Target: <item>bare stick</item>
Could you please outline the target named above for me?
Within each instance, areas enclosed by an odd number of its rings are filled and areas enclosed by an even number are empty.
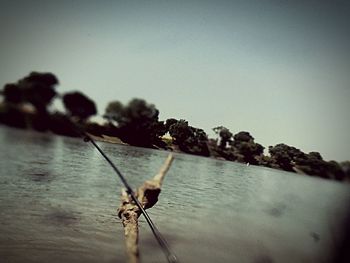
[[[137,245],[138,243],[138,218],[140,213],[138,207],[132,203],[125,189],[122,189],[122,195],[121,199],[122,203],[118,214],[122,221],[124,227],[125,241],[128,259],[129,259],[129,263],[139,263],[139,250]]]
[[[158,181],[161,187],[164,178],[171,165],[174,158],[172,154],[169,154],[166,160],[163,165],[159,171],[157,175],[155,175],[153,179],[154,181]]]
[[[172,163],[173,159],[173,155],[169,154],[166,160],[163,165],[160,169],[157,175],[155,175],[153,179],[145,181],[143,185],[137,189],[137,197],[138,199],[145,209],[151,208],[152,207],[157,203],[159,194],[160,194],[161,188],[162,183],[164,178]]]
[[[140,259],[138,244],[138,237],[139,233],[138,224],[138,217],[140,216],[141,212],[137,206],[126,192],[125,189],[122,189],[121,204],[118,210],[118,215],[122,220],[124,228],[125,240],[128,258],[128,263],[138,263]],[[139,187],[136,192],[136,196],[137,198],[145,209],[151,208],[157,203],[159,194],[161,190],[161,186],[163,182],[165,176],[170,167],[173,160],[172,153],[168,157],[161,168],[158,173],[152,180],[145,181],[142,186]]]

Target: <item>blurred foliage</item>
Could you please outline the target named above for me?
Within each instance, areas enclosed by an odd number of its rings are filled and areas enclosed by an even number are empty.
[[[345,180],[346,174],[340,164],[335,161],[324,161],[320,153],[316,152],[311,152],[307,154],[296,148],[285,144],[278,144],[274,147],[270,146],[269,150],[271,157],[270,164],[269,162],[268,166],[273,167],[277,167],[284,170],[293,172],[294,171],[300,171],[304,173],[312,176],[316,176],[329,179],[341,180]]]
[[[50,131],[56,134],[66,136],[74,137],[78,137],[80,136],[76,129],[76,124],[65,114],[58,112],[54,112],[50,117]]]
[[[165,147],[165,143],[160,139],[166,132],[164,123],[158,120],[159,110],[152,104],[148,104],[144,99],[133,99],[126,105],[124,105],[118,101],[114,101],[108,104],[104,117],[106,119],[115,127],[113,135],[119,137],[125,142],[132,145],[146,147]]]
[[[11,105],[2,105],[0,111],[0,123],[2,123],[9,126],[17,128],[21,128],[23,129],[27,127],[27,124],[25,116],[22,111],[17,108],[18,107],[14,107]]]
[[[206,133],[201,129],[190,126],[187,121],[184,120],[168,119],[165,126],[168,127],[168,131],[170,135],[173,139],[173,143],[178,146],[180,150],[187,153],[192,154],[203,156],[210,156],[208,145],[208,138]]]
[[[94,102],[82,93],[80,92],[71,92],[63,95],[63,103],[65,107],[71,116],[78,118],[79,122],[84,122],[90,117],[96,114],[97,112],[96,107]]]
[[[32,72],[27,76],[15,83],[5,85],[3,90],[4,106],[4,110],[1,112],[0,121],[7,125],[19,128],[27,128],[28,126],[39,131],[47,131],[49,128],[49,116],[47,107],[56,95],[55,87],[58,83],[57,78],[51,73],[44,73]],[[30,104],[35,109],[36,114],[29,113],[23,110],[23,104]]]
[[[293,168],[295,163],[299,160],[305,159],[305,153],[294,147],[286,145],[281,143],[274,146],[270,146],[269,148],[269,152],[271,157],[271,161],[276,164],[282,169],[288,171],[294,171]]]
[[[32,104],[36,109],[40,113],[47,113],[47,107],[51,102],[56,95],[55,87],[58,83],[57,77],[50,73],[42,73],[32,72],[26,77],[18,81],[18,85],[23,95],[23,100]]]
[[[22,102],[23,100],[23,93],[17,84],[6,84],[4,87],[3,95],[4,97],[4,101],[8,103],[10,103],[17,104]]]
[[[221,150],[224,150],[226,148],[227,144],[231,144],[233,135],[228,129],[222,126],[218,126],[218,127],[213,128],[213,130],[218,136],[219,134],[220,139],[219,146]]]
[[[219,135],[218,141],[217,139],[215,144],[211,142],[211,152],[227,160],[236,161],[252,164],[258,164],[261,155],[263,154],[264,148],[263,146],[259,144],[254,142],[254,138],[248,133],[250,132],[242,131],[234,135],[230,130],[222,126],[220,126],[213,129],[215,133]]]

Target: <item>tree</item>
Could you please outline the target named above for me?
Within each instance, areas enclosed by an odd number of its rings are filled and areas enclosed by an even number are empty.
[[[296,162],[300,162],[300,160],[305,159],[306,159],[306,155],[300,150],[294,147],[284,144],[281,143],[274,146],[269,146],[269,152],[274,163],[278,165],[281,169],[288,171],[294,171],[293,167],[294,167]]]
[[[6,84],[4,87],[3,94],[5,103],[10,103],[17,104],[23,101],[23,95],[21,90],[17,84]]]
[[[308,155],[309,158],[317,159],[318,160],[323,161],[323,159],[320,153],[318,152],[310,152]]]
[[[3,94],[5,103],[18,104],[22,102],[26,102],[32,104],[36,109],[39,114],[47,114],[47,106],[51,103],[52,99],[56,96],[55,85],[59,84],[57,78],[51,73],[44,73],[32,72],[27,76],[19,80],[17,83],[7,84],[4,87]]]
[[[27,126],[26,117],[24,113],[17,108],[12,106],[8,106],[0,109],[0,123],[13,127],[25,129]]]
[[[318,176],[324,178],[339,180],[343,180],[346,176],[340,164],[335,161],[328,161],[323,160],[322,156],[317,152],[310,152],[309,154],[305,154],[302,158],[297,158],[295,161],[295,166],[300,170],[309,175],[314,176]]]
[[[80,122],[84,122],[90,117],[96,114],[97,112],[95,104],[92,100],[80,92],[70,92],[72,93],[67,93],[63,95],[63,103],[65,107],[72,117],[77,117]]]
[[[32,104],[37,110],[39,114],[47,114],[47,106],[51,103],[52,99],[56,96],[55,85],[58,85],[58,80],[54,74],[50,73],[44,73],[32,72],[26,77],[18,81],[18,86],[21,91],[23,95],[23,100]]]
[[[76,126],[69,117],[65,114],[58,112],[54,112],[56,113],[51,114],[49,120],[49,127],[50,131],[56,134],[66,136],[73,137],[77,137],[81,136],[78,131],[77,132]]]
[[[243,142],[247,142],[254,141],[254,138],[249,134],[251,133],[244,131],[242,131],[234,135],[234,142],[236,143]]]
[[[122,110],[123,112],[123,107],[124,107],[122,103],[118,101],[113,101],[108,104],[105,111],[105,114],[102,116],[110,122],[115,121],[116,121],[121,118]]]
[[[171,122],[172,123],[169,128],[169,133],[173,138],[174,144],[178,145],[181,150],[187,153],[204,156],[209,156],[208,139],[206,133],[201,129],[196,128],[189,126],[187,121],[181,120],[174,122],[174,119],[170,119],[172,120],[167,121],[168,126]]]
[[[173,120],[167,120],[166,124],[168,124],[169,128],[169,133],[172,138],[174,143],[180,146],[181,145],[189,138],[194,136],[194,134],[193,130],[191,126],[189,126],[188,122],[182,119],[178,121],[174,122]],[[171,125],[169,124],[172,123]]]
[[[170,126],[178,122],[178,120],[173,118],[170,118],[166,120],[165,124],[165,128],[168,133],[170,129]]]
[[[233,136],[234,140],[231,142],[234,158],[240,161],[253,164],[258,164],[258,160],[261,155],[263,154],[264,148],[261,144],[257,143],[254,142],[254,137],[250,135],[250,133],[245,131],[241,131]]]
[[[48,129],[49,117],[47,107],[56,95],[55,86],[58,82],[57,78],[52,73],[43,73],[33,72],[21,79],[16,83],[10,84],[6,84],[3,91],[5,112],[2,115],[3,122],[11,126],[20,127],[26,127],[28,123],[33,128],[39,131],[45,131]],[[22,110],[20,103],[29,103],[33,105],[36,110],[36,114],[30,114]]]
[[[345,177],[345,179],[349,181],[350,179],[350,161],[344,161],[340,163],[340,167],[341,167],[344,173]]]
[[[225,149],[227,145],[228,144],[232,141],[232,137],[233,135],[230,131],[230,130],[225,127],[221,126],[219,126],[214,128],[213,127],[213,131],[220,136],[220,140],[219,147],[221,150]]]
[[[148,104],[145,100],[139,99],[133,99],[125,106],[121,103],[117,101],[114,101],[108,104],[104,117],[116,126],[116,136],[118,136],[124,141],[132,145],[147,147],[152,147],[155,145],[161,147],[165,146],[160,137],[166,133],[164,123],[158,120],[159,116],[159,110],[152,104]]]
[[[331,178],[336,180],[341,181],[345,179],[346,175],[344,171],[339,163],[333,160],[328,162],[328,173]]]

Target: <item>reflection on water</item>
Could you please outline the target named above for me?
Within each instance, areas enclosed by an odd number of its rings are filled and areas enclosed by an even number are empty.
[[[342,238],[341,224],[345,220],[347,203],[350,199],[349,186],[313,178],[299,176],[280,171],[181,154],[176,154],[174,162],[165,180],[158,205],[148,211],[156,224],[165,236],[182,262],[331,262],[332,253],[337,249]],[[28,132],[0,127],[0,141],[2,148],[0,155],[0,215],[0,258],[2,262],[125,262],[122,224],[116,215],[121,185],[116,176],[94,149],[82,140]],[[167,152],[101,143],[101,147],[116,162],[131,184],[136,187],[156,173],[166,157]],[[145,221],[141,218],[140,244],[143,262],[166,262]]]

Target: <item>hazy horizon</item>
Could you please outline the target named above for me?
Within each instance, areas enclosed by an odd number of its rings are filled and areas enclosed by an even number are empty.
[[[0,85],[18,80],[32,71],[51,72],[61,81],[56,91],[61,92],[80,90],[95,101],[101,116],[108,102],[118,100],[124,103],[135,97],[144,99],[159,108],[161,121],[172,117],[189,120],[190,125],[204,129],[212,137],[212,127],[223,125],[235,133],[243,130],[251,133],[257,142],[266,147],[280,143],[285,143],[307,152],[318,151],[327,160],[349,160],[350,132],[349,105],[350,93],[350,5],[344,1],[282,1],[74,1],[0,1],[0,31],[2,35],[0,57],[3,66],[0,72]]]

